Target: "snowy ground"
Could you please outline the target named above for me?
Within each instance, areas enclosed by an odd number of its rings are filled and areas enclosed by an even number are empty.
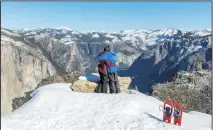
[[[162,105],[162,102],[152,97],[148,96],[135,92],[135,90],[133,94],[127,94],[123,93],[119,94],[109,94],[87,93],[72,92],[69,88],[70,84],[59,83],[53,84],[42,87],[35,91],[32,95],[32,99],[25,104],[21,107],[13,112],[3,116],[1,116],[1,129],[4,130],[211,130],[211,116],[203,113],[194,112],[188,113],[184,113],[183,118],[183,123],[182,127],[162,122],[162,113],[159,109],[159,105]]]

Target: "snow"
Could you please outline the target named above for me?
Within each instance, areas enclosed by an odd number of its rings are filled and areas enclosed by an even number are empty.
[[[13,36],[19,37],[20,35],[17,34],[11,31],[11,32],[5,29],[1,28],[1,34],[4,33],[8,35]]]
[[[99,38],[99,35],[98,34],[94,34],[93,33],[92,38]]]
[[[35,39],[38,40],[42,38],[44,38],[48,36],[50,36],[46,33],[40,33],[40,34],[35,36]]]
[[[211,35],[211,32],[210,31],[206,29],[207,30],[197,30],[195,31],[195,35],[200,36],[204,36]]]
[[[167,28],[162,30],[159,32],[159,35],[166,36],[172,36],[178,33],[178,30],[176,29]]]
[[[181,49],[180,52],[181,56],[183,54],[184,50],[185,49]]]
[[[203,48],[201,45],[197,45],[196,47],[195,45],[195,51],[196,51]]]
[[[55,29],[62,29],[70,31],[72,30],[68,27],[65,27],[61,26],[63,27],[58,27]]]
[[[72,31],[71,34],[76,35],[80,34],[80,32],[76,31]]]
[[[34,31],[32,31],[30,32],[25,34],[26,36],[30,35],[34,35],[38,34]]]
[[[136,39],[135,38],[131,36],[125,35],[126,36],[122,37],[122,40],[125,41],[131,41],[135,42]]]
[[[68,45],[75,43],[74,41],[65,41],[67,42],[63,42],[63,44]]]
[[[141,46],[140,44],[140,49],[145,50],[147,50],[147,47],[146,46],[142,44]]]
[[[68,42],[73,40],[71,39],[73,38],[67,37],[63,37],[65,38],[61,38],[60,41],[62,43]]]
[[[188,49],[188,53],[189,51],[190,53],[195,51],[199,51],[197,50],[204,48],[202,46],[198,45],[196,46],[192,44]]]
[[[15,46],[20,47],[24,49],[25,47],[25,50],[27,46],[25,46],[23,42],[17,41],[15,41],[11,38],[7,36],[3,35],[2,34],[1,40],[1,44],[13,44]]]
[[[209,116],[209,114],[199,112],[195,111],[190,111],[189,114],[201,116],[204,116],[208,118]]]
[[[207,31],[211,32],[211,28],[209,28],[205,30],[207,30]]]
[[[66,35],[65,38],[71,38],[71,36],[70,35]]]
[[[140,29],[136,30],[123,30],[119,32],[124,35],[129,34],[127,35],[141,34],[153,32],[150,30],[143,30]]]
[[[111,42],[109,40],[105,40],[105,43],[110,44]]]
[[[210,34],[202,32],[196,32],[195,34],[199,36],[203,36],[210,35]]]
[[[212,34],[210,29],[198,30],[190,30],[166,28],[161,30],[144,30],[140,29],[134,30],[124,30],[117,33],[113,33],[105,32],[101,33],[101,32],[94,31],[80,32],[76,30],[71,30],[70,28],[66,27],[60,27],[58,28],[46,28],[50,31],[46,31],[46,29],[41,29],[23,31],[29,38],[31,35],[35,35],[40,32],[46,32],[46,33],[39,35],[36,36],[36,39],[42,38],[48,35],[53,36],[53,37],[57,34],[64,34],[65,38],[72,37],[72,39],[61,39],[61,42],[63,42],[66,44],[71,44],[73,40],[79,40],[84,41],[83,35],[84,36],[90,36],[96,40],[96,44],[100,43],[100,45],[103,41],[101,42],[100,36],[102,35],[111,40],[107,41],[107,39],[103,42],[107,43],[119,43],[128,44],[128,46],[134,47],[136,48],[142,46],[143,51],[144,50],[149,46],[154,46],[154,45],[163,43],[166,39],[170,40],[175,38],[173,36],[181,31],[181,33],[191,32],[193,36],[204,36]],[[188,50],[192,51],[193,47]],[[1,31],[5,31],[2,28]],[[89,42],[89,44],[94,44],[90,42]],[[83,38],[78,38],[81,37]]]
[[[10,37],[3,35],[1,37],[1,44],[11,44],[11,42],[14,42]]]
[[[148,40],[147,37],[148,33],[150,33],[150,30],[123,30],[125,31],[121,31],[122,36],[123,34],[122,40],[125,41],[129,41],[137,43],[141,42],[137,39],[139,39],[142,41],[144,41]]]
[[[33,30],[28,28],[24,28],[17,31],[28,31]]]
[[[113,39],[112,40],[113,43],[120,42],[120,40],[116,37]]]
[[[163,105],[162,102],[150,96],[145,95],[135,91],[132,91],[132,94],[121,93],[119,94],[108,94],[88,93],[72,92],[70,89],[71,84],[67,83],[57,83],[44,86],[38,89],[32,93],[32,98],[26,103],[18,109],[8,114],[1,116],[1,129],[4,130],[125,130],[173,130],[211,130],[211,116],[206,114],[199,114],[195,112],[187,113],[183,113],[183,119],[182,126],[179,126],[162,122],[162,111],[159,111],[159,105]],[[94,76],[95,74],[91,74]]]
[[[68,30],[62,30],[61,34],[67,34],[68,32]]]
[[[114,39],[117,38],[117,37],[110,34],[108,34],[104,35],[108,38]]]

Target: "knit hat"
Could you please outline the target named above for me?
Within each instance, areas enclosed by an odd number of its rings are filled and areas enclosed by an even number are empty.
[[[108,47],[107,45],[108,50],[114,49],[113,48],[113,44],[108,44]]]

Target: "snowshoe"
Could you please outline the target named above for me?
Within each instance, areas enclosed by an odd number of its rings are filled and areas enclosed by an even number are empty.
[[[183,111],[183,107],[182,104],[181,104],[177,102],[175,102],[174,105],[174,114],[173,112],[174,120],[174,124],[177,125],[181,126],[182,118]]]
[[[173,102],[171,100],[167,100],[164,102],[163,111],[163,121],[169,123],[171,122],[171,119],[173,107]]]

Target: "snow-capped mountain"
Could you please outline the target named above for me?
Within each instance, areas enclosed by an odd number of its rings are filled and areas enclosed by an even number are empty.
[[[137,85],[140,91],[143,92],[149,91],[149,89],[153,83],[166,81],[171,78],[171,74],[179,70],[188,70],[191,68],[211,69],[211,30],[193,30],[191,31],[167,28],[162,30],[125,30],[118,32],[111,33],[105,32],[97,32],[93,31],[89,32],[82,32],[63,27],[59,28],[29,29],[16,30],[1,29],[1,51],[2,49],[1,55],[2,59],[11,59],[11,61],[3,60],[2,71],[3,69],[2,75],[4,75],[6,81],[10,81],[12,77],[14,80],[13,86],[17,86],[18,82],[25,83],[25,86],[36,86],[39,81],[44,77],[43,71],[49,75],[69,73],[75,71],[80,71],[85,73],[89,73],[93,71],[97,65],[96,56],[107,44],[113,44],[113,47],[117,54],[119,61],[120,70],[120,75],[131,76],[133,79],[132,85]],[[32,65],[40,66],[40,70],[18,69],[29,64],[29,58],[31,61]],[[36,76],[30,75],[32,72],[36,73],[40,72],[37,82],[31,81]],[[18,80],[20,76],[28,75],[27,84],[25,78],[22,80]],[[47,63],[47,67],[43,70],[43,63]],[[43,59],[37,62],[36,63],[34,59]],[[11,51],[7,51],[8,45],[11,49]],[[7,65],[13,63],[13,66],[8,67]],[[5,83],[2,87],[6,86],[10,83]],[[195,62],[197,64],[193,66]]]
[[[64,68],[66,72],[73,71],[70,67],[70,65],[67,61],[71,55],[64,53],[70,50],[79,50],[79,55],[77,51],[76,54],[81,62],[85,64],[81,67],[82,71],[90,71],[95,68],[91,63],[96,55],[108,44],[113,44],[114,48],[117,52],[120,63],[122,68],[125,67],[129,67],[137,57],[138,57],[144,52],[148,50],[153,52],[152,48],[156,48],[156,46],[163,45],[169,41],[174,42],[177,48],[180,48],[180,55],[186,51],[190,53],[198,50],[210,44],[210,39],[211,31],[207,30],[185,31],[187,30],[182,31],[177,29],[171,29],[167,28],[162,30],[124,30],[118,33],[96,32],[81,32],[73,30],[68,29],[63,27],[63,28],[54,29],[50,28],[42,29],[29,30],[27,31],[19,30],[16,32],[29,40],[34,40],[31,42],[35,42],[41,44],[44,49],[48,51],[52,56],[59,57],[56,62]],[[55,51],[65,52],[62,54],[55,54],[54,50]],[[194,39],[193,43],[189,42]],[[157,59],[156,63],[157,62],[161,59]],[[91,59],[89,61],[84,59]],[[187,50],[183,49],[187,48]],[[60,46],[57,45],[60,44]],[[77,47],[77,49],[74,48]]]

